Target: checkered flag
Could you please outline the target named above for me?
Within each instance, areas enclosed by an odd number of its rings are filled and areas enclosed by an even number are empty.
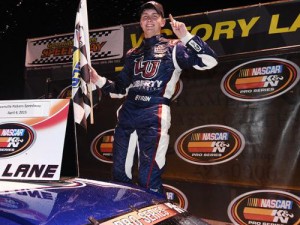
[[[89,69],[91,64],[90,55],[89,32],[87,10],[86,0],[81,0],[77,11],[76,18],[74,36],[73,56],[72,77],[72,95],[74,111],[74,118],[75,122],[87,128],[87,119],[90,115],[91,123],[93,125],[93,105],[92,90],[96,89],[95,85],[90,82],[90,78]]]

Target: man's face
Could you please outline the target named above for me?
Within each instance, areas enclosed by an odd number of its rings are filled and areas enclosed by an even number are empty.
[[[155,9],[146,9],[142,12],[140,20],[140,25],[143,30],[145,38],[149,38],[156,35],[160,34],[161,29],[165,24],[165,20],[160,14],[159,15]]]

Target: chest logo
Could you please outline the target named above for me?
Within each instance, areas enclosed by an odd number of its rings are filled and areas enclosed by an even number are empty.
[[[157,75],[161,61],[159,60],[147,60],[143,61],[144,57],[140,57],[140,58],[135,59],[134,70],[134,75],[136,76],[140,75],[144,78],[147,79],[151,79],[155,77]]]

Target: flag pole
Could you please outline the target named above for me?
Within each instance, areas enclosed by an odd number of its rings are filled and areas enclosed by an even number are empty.
[[[89,92],[90,98],[91,107],[90,116],[90,123],[93,124],[94,124],[94,120],[93,105],[93,99],[92,88],[91,79],[88,85]]]
[[[93,124],[94,124],[94,119],[93,106],[94,106],[93,102],[92,85],[90,73],[91,61],[90,56],[90,50],[89,31],[88,17],[87,8],[87,0],[84,0],[83,14],[82,16],[84,17],[82,21],[84,22],[83,27],[87,28],[88,29],[84,30],[85,35],[84,36],[86,40],[85,39],[87,54],[87,62],[88,66],[89,78],[88,88],[90,103],[90,123]]]

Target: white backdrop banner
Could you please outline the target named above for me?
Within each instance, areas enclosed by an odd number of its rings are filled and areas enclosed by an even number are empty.
[[[65,136],[69,107],[70,99],[46,99],[44,100],[27,100],[5,101],[0,101],[0,179],[13,180],[59,180],[61,168]]]
[[[65,64],[72,64],[72,59],[73,43],[74,33],[60,35],[31,39],[27,39],[26,60],[25,66],[28,67],[43,66]],[[119,59],[123,57],[124,29],[122,26],[116,26],[103,29],[92,30],[89,32],[90,36],[90,44],[91,60],[102,60]]]

